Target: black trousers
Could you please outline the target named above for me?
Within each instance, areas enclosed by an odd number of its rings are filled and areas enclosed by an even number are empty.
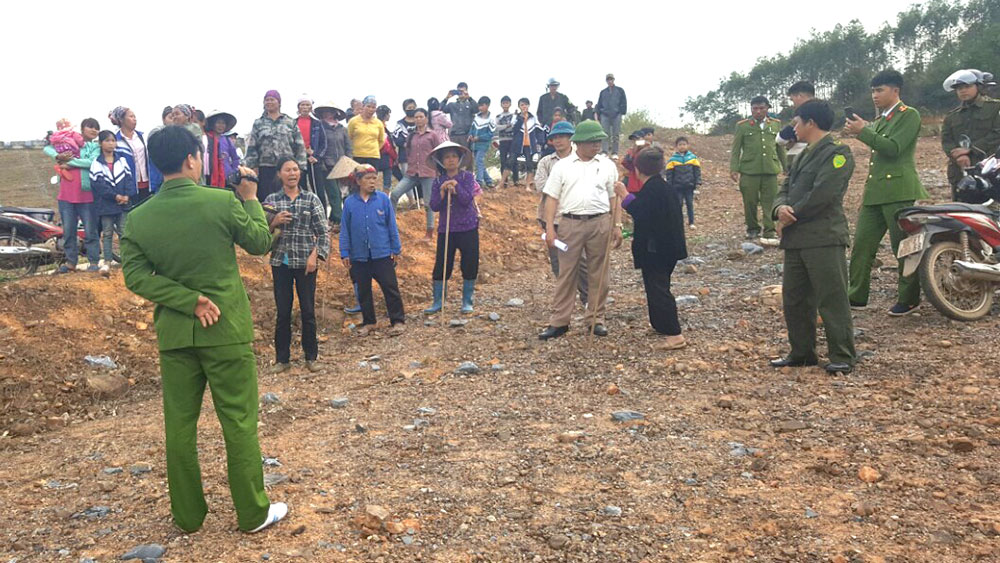
[[[257,197],[259,201],[263,203],[267,196],[282,189],[282,188],[276,177],[277,168],[268,166],[259,166],[258,171]]]
[[[665,270],[659,269],[655,270],[648,268],[641,269],[648,307],[650,322],[653,329],[661,334],[672,335],[680,335],[681,331],[675,299],[670,290],[671,275],[677,263],[672,261]]]
[[[317,272],[306,274],[305,268],[293,269],[283,265],[276,267],[272,266],[274,292],[277,309],[277,316],[274,339],[277,363],[288,363],[290,359],[291,329],[291,322],[293,299],[293,286],[299,300],[302,330],[302,346],[306,361],[316,360],[318,355],[317,328],[315,313],[315,297]]]
[[[310,191],[314,193],[319,197],[325,211],[328,206],[326,191],[324,187],[327,173],[324,166],[321,162],[307,164],[307,169],[300,174],[299,188],[304,191]]]
[[[439,281],[451,278],[456,250],[461,250],[460,268],[464,280],[475,280],[478,276],[479,254],[478,228],[471,231],[461,232],[451,232],[448,236],[447,258],[445,254],[444,242],[445,234],[438,233],[435,262],[432,274],[432,280]],[[448,268],[444,267],[446,262]]]
[[[405,317],[403,304],[399,290],[395,269],[395,262],[389,257],[362,262],[358,261],[351,261],[351,277],[358,287],[358,295],[362,313],[362,326],[376,324],[376,318],[373,297],[372,280],[377,281],[382,290],[388,314],[392,325],[405,322]]]
[[[499,155],[501,167],[501,171],[510,170],[512,171],[512,177],[515,184],[518,180],[518,172],[514,155],[511,154],[511,150],[512,140],[499,141]]]

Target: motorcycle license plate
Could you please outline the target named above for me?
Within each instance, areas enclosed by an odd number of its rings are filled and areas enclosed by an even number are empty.
[[[900,242],[897,254],[897,258],[902,258],[911,254],[917,253],[923,249],[926,233],[921,232],[907,238]]]

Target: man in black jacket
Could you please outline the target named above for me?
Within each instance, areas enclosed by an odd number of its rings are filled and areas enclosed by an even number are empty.
[[[648,304],[650,323],[655,331],[667,336],[662,345],[662,349],[677,349],[685,346],[686,342],[681,332],[675,300],[670,291],[671,276],[677,262],[687,257],[682,214],[678,196],[661,175],[665,167],[663,150],[658,147],[651,147],[642,150],[636,157],[636,173],[643,187],[637,194],[630,194],[623,184],[616,185],[616,193],[622,200],[622,206],[634,219],[634,236],[632,244],[634,267],[641,270]]]
[[[557,108],[561,109],[565,115],[570,105],[568,98],[565,94],[558,92],[560,84],[555,78],[550,78],[547,85],[549,91],[540,97],[537,108],[537,116],[542,125],[546,127],[551,127],[554,112]]]
[[[622,117],[627,113],[627,100],[624,90],[615,86],[615,76],[609,72],[606,76],[607,87],[600,92],[596,110],[600,122],[605,132],[609,137],[602,146],[602,151],[607,152],[610,146],[612,155],[618,154]]]

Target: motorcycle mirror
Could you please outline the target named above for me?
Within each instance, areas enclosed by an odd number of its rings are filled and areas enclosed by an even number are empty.
[[[969,136],[967,135],[962,135],[960,139],[960,143],[959,143],[962,148],[967,149],[971,147],[971,140]]]
[[[55,175],[50,178],[50,184],[55,185],[59,183],[59,176]]]

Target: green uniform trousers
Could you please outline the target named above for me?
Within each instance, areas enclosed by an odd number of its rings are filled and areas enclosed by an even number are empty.
[[[823,321],[830,362],[841,362],[854,366],[855,352],[852,317],[847,294],[848,277],[844,246],[826,246],[811,248],[785,250],[782,287],[783,309],[791,351],[789,357],[795,361],[817,361],[816,344],[817,311]]]
[[[895,214],[899,209],[913,205],[914,201],[904,201],[877,205],[863,205],[859,211],[850,262],[850,280],[848,294],[851,303],[860,304],[867,304],[869,299],[871,269],[880,243],[888,229],[892,251],[895,257],[901,240],[906,236],[895,219]],[[898,261],[898,291],[897,302],[911,307],[920,303],[920,289],[919,280],[916,274],[906,277],[902,277],[903,261]]]
[[[212,347],[191,347],[160,352],[166,440],[167,472],[172,514],[176,524],[183,530],[191,532],[200,529],[207,512],[197,452],[197,428],[206,382],[210,385],[215,410],[221,424],[227,452],[228,481],[240,530],[250,530],[260,525],[268,515],[269,501],[264,489],[261,453],[257,435],[258,409],[258,389],[255,357],[249,343]]]
[[[778,191],[777,175],[764,174],[760,175],[740,174],[739,185],[744,205],[745,221],[748,233],[760,233],[761,225],[758,219],[758,206],[762,209],[763,224],[764,228],[763,234],[764,238],[776,238],[775,224],[771,214],[774,200]]]

